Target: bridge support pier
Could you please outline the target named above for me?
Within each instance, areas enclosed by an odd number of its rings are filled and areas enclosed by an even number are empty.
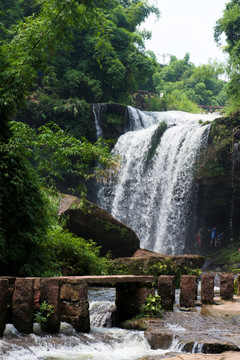
[[[213,304],[214,302],[214,281],[215,275],[213,274],[203,274],[201,280],[201,300],[203,304]]]
[[[28,334],[33,331],[33,322],[34,300],[34,278],[17,278],[15,282],[14,290],[12,300],[12,310],[13,324],[16,329],[20,332]]]
[[[147,298],[150,294],[154,295],[155,291],[153,287],[151,282],[122,282],[116,284],[116,302],[117,314],[119,323],[132,318],[139,314],[141,310],[142,305],[145,304]]]
[[[5,329],[7,316],[7,311],[8,293],[9,281],[6,279],[0,279],[0,336],[4,336],[3,335]]]
[[[220,296],[222,300],[233,300],[234,290],[234,275],[232,274],[221,274],[220,277]]]
[[[173,310],[173,306],[175,299],[175,276],[167,275],[160,275],[158,279],[158,294],[161,298],[161,302],[163,310]]]
[[[67,280],[63,281],[61,288],[60,294],[61,304],[61,321],[63,321],[71,324],[77,331],[87,333],[90,331],[90,319],[89,312],[88,291],[88,287],[87,283],[83,282],[79,282],[79,280],[75,279],[68,278]]]
[[[190,308],[194,307],[196,296],[197,287],[196,276],[194,275],[182,275],[180,281],[180,308]]]

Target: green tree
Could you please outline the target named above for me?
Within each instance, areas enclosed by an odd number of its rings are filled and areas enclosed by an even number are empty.
[[[228,68],[228,73],[230,80],[228,83],[227,91],[229,98],[229,112],[239,112],[239,108],[240,90],[239,86],[240,76],[239,72],[240,56],[239,58],[240,50],[240,36],[239,32],[240,22],[240,4],[238,0],[230,0],[226,5],[222,18],[219,19],[216,24],[214,33],[215,39],[218,45],[221,45],[221,38],[224,33],[225,36],[225,40],[227,44],[224,48],[224,51],[229,55]]]
[[[41,7],[38,14],[33,14],[13,27],[9,34],[10,40],[3,41],[0,46],[0,177],[0,266],[1,274],[15,274],[30,275],[37,274],[42,265],[47,263],[42,245],[46,239],[49,222],[47,200],[41,189],[38,176],[27,156],[28,149],[11,140],[11,133],[9,122],[15,116],[17,111],[24,105],[28,94],[34,86],[37,79],[39,70],[45,71],[49,64],[49,60],[59,48],[69,43],[75,28],[88,28],[92,26],[99,31],[99,42],[107,34],[105,14],[95,7],[95,1],[84,0],[80,1],[70,0],[53,1],[41,1]],[[99,0],[98,4],[104,6],[105,0]]]
[[[224,68],[222,65],[215,62],[210,62],[206,65],[195,67],[195,65],[191,63],[189,54],[186,54],[183,60],[178,60],[175,56],[171,56],[169,65],[157,69],[154,74],[153,79],[156,89],[159,93],[164,94],[164,98],[161,101],[165,107],[165,110],[175,109],[189,111],[197,111],[197,105],[224,105],[226,100],[225,82],[219,78],[224,72]]]

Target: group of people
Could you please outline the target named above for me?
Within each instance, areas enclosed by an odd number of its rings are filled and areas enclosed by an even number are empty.
[[[208,231],[211,231],[211,239],[210,246],[214,246],[217,247],[221,246],[222,239],[223,237],[223,232],[222,232],[217,235],[216,228],[217,227],[214,227]]]
[[[207,231],[211,231],[211,237],[210,246],[214,246],[217,247],[221,246],[222,238],[223,240],[223,232],[222,232],[217,235],[216,227],[214,227],[210,229]],[[196,236],[198,243],[199,246],[201,246],[202,242],[202,228],[199,228],[198,232]]]

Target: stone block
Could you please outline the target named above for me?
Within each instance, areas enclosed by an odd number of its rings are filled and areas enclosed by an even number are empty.
[[[182,275],[180,281],[180,307],[185,308],[190,308],[194,307],[194,301],[196,297],[196,286],[197,288],[196,276],[194,275]]]
[[[8,295],[8,291],[9,281],[6,279],[0,279],[0,336],[4,336],[3,335],[5,329],[7,317],[7,313]]]
[[[232,274],[221,274],[220,277],[220,298],[223,300],[233,300],[234,290],[234,275]]]
[[[13,324],[16,329],[20,332],[27,334],[33,332],[33,320],[34,298],[34,290],[33,292],[34,279],[26,278],[17,278],[15,283],[12,301],[12,308]]]
[[[162,308],[166,310],[173,310],[173,306],[175,299],[175,276],[165,275],[160,275],[158,279],[158,294],[161,298],[161,300]]]
[[[89,302],[87,301],[83,301],[75,303],[67,302],[63,301],[61,304],[61,318],[62,322],[64,317],[65,320],[64,321],[68,322],[70,321],[66,321],[67,317],[71,318],[73,316],[89,316]]]
[[[62,284],[60,291],[60,298],[61,300],[76,301],[83,301],[87,300],[88,296],[88,285],[85,283],[68,283],[66,284]]]
[[[46,279],[41,279],[41,287],[40,304],[46,301],[47,303],[48,304],[53,306],[53,309],[54,313],[49,316],[45,325],[44,326],[44,330],[47,332],[52,333],[56,333],[59,331],[60,325],[60,280],[56,278],[44,278]]]
[[[73,303],[72,302],[62,301],[61,306],[61,321],[66,322],[72,325],[77,331],[82,332],[89,332],[90,330],[90,325],[89,306],[89,302],[87,301],[81,301]]]
[[[213,304],[214,300],[214,281],[215,275],[213,274],[203,274],[201,278],[201,300],[203,304]]]

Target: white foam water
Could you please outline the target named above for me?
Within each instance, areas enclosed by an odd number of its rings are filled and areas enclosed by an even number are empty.
[[[189,229],[193,222],[193,216],[195,201],[196,185],[194,181],[194,166],[197,158],[206,146],[210,128],[210,124],[201,125],[202,123],[211,121],[219,115],[213,114],[190,114],[180,111],[145,113],[130,107],[130,131],[120,137],[113,151],[114,155],[121,155],[121,168],[118,182],[111,182],[101,187],[98,196],[98,204],[108,211],[117,219],[124,223],[136,232],[140,240],[140,244],[142,248],[167,254],[180,254],[184,252]],[[159,124],[164,121],[167,125],[167,129],[154,145]]]
[[[166,354],[166,350],[151,350],[143,332],[139,331],[131,331],[115,328],[110,329],[98,328],[93,328],[89,334],[78,334],[72,329],[70,325],[63,323],[61,326],[61,332],[57,335],[50,335],[38,334],[24,335],[20,334],[14,329],[12,325],[8,325],[4,336],[0,341],[0,359],[9,360],[100,360],[136,360],[144,356],[153,355],[162,355]]]

